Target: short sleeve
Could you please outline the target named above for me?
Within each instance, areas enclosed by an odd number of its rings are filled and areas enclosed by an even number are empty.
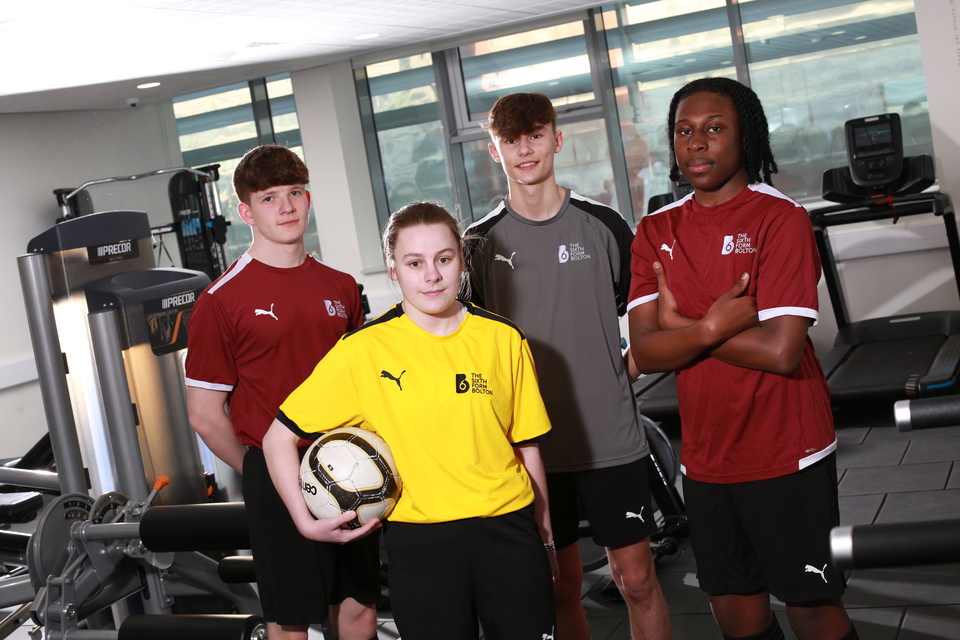
[[[306,439],[315,439],[318,434],[338,427],[357,425],[363,421],[363,412],[352,373],[353,369],[350,365],[348,344],[342,338],[316,366],[310,376],[293,391],[280,406],[277,418],[293,432]]]
[[[765,231],[760,250],[757,278],[757,296],[758,314],[761,321],[780,316],[789,315],[807,317],[814,321],[818,320],[818,285],[821,275],[821,263],[809,217],[803,207],[793,206],[786,210],[783,215],[772,216],[770,225]]]
[[[188,329],[188,348],[185,366],[186,385],[220,391],[232,391],[238,380],[236,365],[236,332],[220,303],[211,293],[203,292],[200,297],[191,314]]]
[[[628,310],[640,305],[657,299],[659,294],[656,277],[651,264],[656,260],[656,256],[651,250],[651,246],[646,233],[648,225],[644,223],[651,219],[644,217],[638,226],[637,231],[630,248],[631,261],[630,265],[631,273],[631,281],[627,308]]]
[[[534,363],[527,340],[520,338],[517,361],[515,369],[514,402],[513,421],[508,434],[508,440],[515,445],[541,441],[550,433],[551,426],[540,391]]]

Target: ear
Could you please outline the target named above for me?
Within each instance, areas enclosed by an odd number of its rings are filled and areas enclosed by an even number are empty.
[[[563,144],[563,135],[562,131],[557,130],[556,133],[556,144],[555,153],[559,153],[561,151]]]
[[[251,227],[255,227],[255,224],[253,218],[250,213],[250,208],[248,204],[240,202],[237,209],[239,215],[243,221],[245,223]]]
[[[398,280],[395,267],[395,264],[388,264],[387,269],[388,275],[391,280],[396,281]]]
[[[488,150],[491,156],[495,161],[496,163],[500,163],[501,161],[497,148],[493,141],[488,143]]]

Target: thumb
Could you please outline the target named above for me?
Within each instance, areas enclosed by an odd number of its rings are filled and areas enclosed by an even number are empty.
[[[740,278],[727,293],[728,297],[734,298],[743,294],[746,290],[749,280],[749,273],[744,273]]]

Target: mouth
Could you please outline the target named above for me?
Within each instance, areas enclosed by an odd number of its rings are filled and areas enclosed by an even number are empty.
[[[531,161],[527,162],[521,163],[517,165],[517,168],[522,170],[525,169],[529,169],[534,167],[539,163],[536,161]]]
[[[686,169],[690,172],[696,174],[704,173],[712,168],[713,162],[704,158],[695,158],[685,164]]]

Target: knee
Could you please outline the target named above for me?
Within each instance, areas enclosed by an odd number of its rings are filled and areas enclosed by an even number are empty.
[[[626,600],[636,602],[646,601],[660,590],[655,572],[644,567],[633,566],[629,571],[614,572],[613,576],[621,593]]]

